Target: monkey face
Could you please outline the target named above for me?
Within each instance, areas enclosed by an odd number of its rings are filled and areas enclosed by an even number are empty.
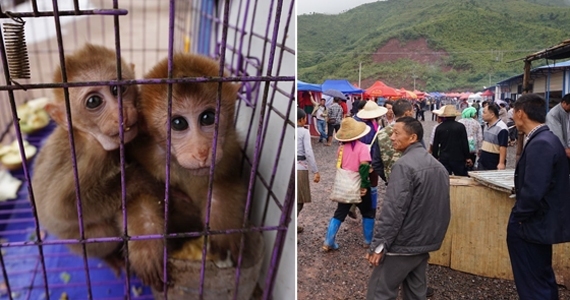
[[[95,138],[101,145],[107,151],[119,148],[120,142],[119,132],[120,128],[119,122],[118,93],[122,91],[123,109],[123,116],[124,142],[127,143],[134,139],[138,133],[137,122],[137,114],[135,104],[137,94],[136,87],[120,86],[104,86],[98,87],[78,89],[74,91],[70,91],[70,96],[74,96],[73,99],[81,99],[73,102],[73,111],[77,112],[73,118],[74,124],[77,129],[81,130]]]
[[[121,125],[124,130],[124,142],[128,143],[137,135],[138,129],[136,125],[137,121],[136,103],[139,95],[138,86],[89,86],[68,88],[74,132],[89,136],[97,140],[106,151],[118,149],[120,145],[119,129]],[[71,55],[66,56],[65,60],[68,82],[117,80],[117,69],[115,51],[101,46],[87,44]],[[50,115],[61,127],[68,129],[64,97],[64,90],[57,87],[54,91],[54,101],[45,107]],[[121,60],[122,79],[134,79],[134,65],[128,65]],[[118,98],[120,92],[123,102],[123,124],[119,124]],[[62,82],[62,71],[59,67],[54,73],[54,82]]]
[[[113,150],[119,148],[120,144],[119,127],[118,93],[122,90],[123,108],[123,116],[124,142],[127,143],[134,139],[138,133],[137,122],[137,113],[135,105],[138,95],[138,91],[136,87],[100,86],[94,87],[69,88],[69,93],[73,126],[76,132],[90,136],[98,141],[101,146],[107,151]],[[61,126],[66,129],[68,128],[65,104],[63,101],[56,101],[46,105],[46,109],[52,118]]]
[[[171,146],[170,150],[173,157],[182,167],[189,170],[196,176],[207,175],[212,164],[213,144],[215,131],[216,99],[216,84],[193,83],[191,89],[186,85],[183,89],[179,86],[174,86],[171,118],[167,114],[166,98],[163,93],[154,94],[143,86],[142,90],[143,94],[139,111],[141,116],[145,121],[145,127],[160,147],[166,150],[166,124],[170,122],[171,134]],[[219,162],[224,154],[224,146],[226,133],[233,128],[234,111],[235,107],[236,90],[232,85],[226,94],[222,94],[222,103],[218,123],[218,133],[216,143],[215,163]],[[157,98],[150,98],[151,94]],[[148,88],[157,88],[154,85]]]
[[[172,95],[172,116],[168,117],[167,85],[161,84],[142,85],[141,90],[141,99],[139,107],[139,112],[145,123],[145,129],[164,150],[166,150],[166,124],[170,123],[171,131],[171,153],[175,160],[184,168],[189,170],[195,175],[207,175],[213,159],[213,151],[212,147],[214,139],[216,106],[217,99],[221,98],[215,161],[217,163],[221,160],[224,154],[224,148],[225,138],[228,132],[233,132],[235,107],[239,85],[227,82],[222,83],[220,96],[220,84],[215,82],[188,82],[173,84]],[[219,76],[219,63],[209,58],[190,54],[176,54],[174,58],[173,78],[192,78],[208,76],[210,77]],[[168,61],[165,59],[159,62],[144,78],[168,78]]]
[[[180,165],[188,170],[192,170],[195,175],[207,175],[212,161],[212,145],[214,137],[215,123],[215,105],[212,104],[206,105],[199,105],[192,107],[185,105],[173,105],[173,114],[170,120],[171,130],[171,152]],[[223,149],[225,129],[226,122],[221,120],[218,135],[215,162],[218,163],[223,155]],[[222,115],[219,119],[223,119]]]

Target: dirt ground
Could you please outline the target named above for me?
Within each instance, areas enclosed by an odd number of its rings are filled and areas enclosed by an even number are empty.
[[[304,232],[298,234],[297,261],[297,291],[298,299],[365,299],[368,281],[372,269],[364,258],[367,250],[362,247],[362,231],[360,215],[356,220],[348,218],[341,226],[336,240],[340,247],[338,251],[323,253],[321,249],[328,223],[334,212],[336,205],[328,199],[335,172],[334,170],[336,147],[327,147],[313,139],[313,147],[321,176],[321,183],[311,183],[312,203],[306,204],[298,218],[298,224],[305,227]],[[514,281],[482,277],[452,270],[446,267],[430,265],[428,269],[428,285],[435,290],[435,295],[429,299],[518,299]],[[435,122],[431,120],[431,113],[427,111],[424,126],[426,145]],[[515,168],[515,147],[508,147],[507,168]],[[570,299],[570,292],[564,287],[560,287],[560,299]],[[385,194],[385,189],[379,189],[379,200]]]

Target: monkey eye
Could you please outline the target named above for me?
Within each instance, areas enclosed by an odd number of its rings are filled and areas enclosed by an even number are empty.
[[[86,107],[89,109],[94,109],[100,106],[103,102],[102,98],[100,96],[94,95],[88,98],[86,102]]]
[[[185,118],[184,118],[180,116],[176,116],[171,119],[171,128],[176,131],[181,131],[186,129],[189,127],[188,123]]]
[[[120,90],[123,95],[126,93],[128,87],[114,85],[110,87],[112,94],[116,97],[118,95],[119,91]]]
[[[114,96],[117,96],[118,94],[119,87],[115,85],[114,85],[110,87],[111,91]]]
[[[211,110],[206,110],[200,115],[199,119],[202,126],[208,126],[214,124],[215,118],[215,112]]]

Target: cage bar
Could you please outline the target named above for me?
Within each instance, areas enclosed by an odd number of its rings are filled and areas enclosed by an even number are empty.
[[[0,86],[0,147],[18,140],[21,153],[23,139],[39,148],[56,125],[52,121],[47,127],[29,134],[22,133],[18,125],[17,107],[33,99],[50,96],[53,88],[68,89],[93,86],[127,86],[189,82],[241,83],[242,87],[236,107],[235,125],[239,133],[244,158],[241,164],[245,176],[249,178],[246,208],[242,213],[250,219],[251,227],[188,233],[63,240],[44,231],[38,225],[30,179],[33,172],[33,160],[9,174],[22,182],[16,198],[0,203],[0,265],[6,288],[0,287],[0,299],[12,299],[17,294],[27,299],[58,298],[65,291],[70,298],[117,299],[153,299],[152,291],[135,277],[122,276],[118,279],[100,260],[70,253],[65,245],[77,243],[86,244],[114,241],[180,238],[240,232],[259,232],[263,237],[265,248],[261,273],[257,282],[260,299],[290,299],[294,297],[295,277],[295,232],[292,220],[294,201],[294,94],[295,66],[294,0],[261,1],[249,0],[227,1],[202,0],[198,1],[112,1],[96,0],[85,2],[76,0],[42,1],[31,0],[17,7],[0,7],[0,18],[8,18],[7,13],[25,19],[32,78],[12,84],[7,76]],[[83,46],[86,41],[115,49],[117,64],[121,57],[135,65],[136,78],[132,80],[121,79],[119,63],[116,80],[53,83],[51,77],[58,63],[62,64],[64,56]],[[230,76],[173,79],[169,78],[144,79],[143,75],[158,61],[177,52],[196,52],[218,59]],[[239,291],[245,243],[242,237],[233,288]],[[208,297],[204,282],[209,278],[203,259],[198,295]],[[125,164],[124,145],[121,145],[120,155],[123,171]],[[126,188],[123,176],[122,199],[124,209]],[[69,274],[71,278],[65,283],[61,274]],[[165,197],[168,202],[169,189],[165,185]],[[70,160],[76,160],[76,153],[69,153]],[[129,232],[125,217],[122,226]],[[282,287],[275,282],[286,282]],[[119,135],[124,136],[122,125]],[[2,41],[0,51],[5,51]],[[237,299],[237,293],[229,297]]]

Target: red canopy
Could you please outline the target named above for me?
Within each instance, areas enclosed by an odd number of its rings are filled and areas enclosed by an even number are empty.
[[[459,98],[460,100],[464,99],[468,99],[468,97],[472,94],[469,92],[464,92],[460,94]]]
[[[406,90],[407,89],[401,88],[400,91],[402,98],[411,99],[417,99],[418,97],[414,92]]]
[[[421,97],[425,95],[425,92],[422,92],[418,90],[413,90],[413,94],[414,93],[419,97]]]
[[[493,96],[494,94],[495,93],[490,90],[485,90],[484,92],[479,95],[486,97]]]
[[[382,82],[377,80],[374,84],[367,89],[365,91],[366,94],[373,97],[395,97],[400,96],[400,92],[393,88],[386,85]]]

